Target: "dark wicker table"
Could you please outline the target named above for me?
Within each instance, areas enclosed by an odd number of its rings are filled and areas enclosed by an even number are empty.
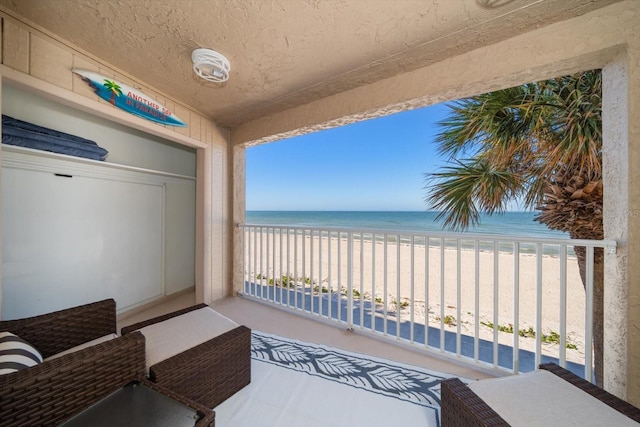
[[[145,427],[179,427],[206,426],[213,425],[214,412],[193,402],[189,402],[167,391],[147,382],[133,381],[85,410],[63,424],[64,427],[78,427],[82,426],[103,427],[117,426],[122,427]]]

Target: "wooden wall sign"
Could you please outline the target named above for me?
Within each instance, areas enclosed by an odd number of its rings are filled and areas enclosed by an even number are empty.
[[[79,69],[74,69],[71,71],[79,76],[94,89],[95,93],[101,98],[109,102],[116,107],[133,114],[154,122],[172,126],[186,127],[186,124],[165,107],[147,96],[143,93],[125,84],[121,83],[95,72]]]

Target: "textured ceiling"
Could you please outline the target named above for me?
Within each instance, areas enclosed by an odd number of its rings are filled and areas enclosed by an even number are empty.
[[[222,126],[231,127],[409,70],[558,21],[564,20],[616,2],[616,0],[177,0],[0,0],[0,7],[7,12],[19,15],[205,114]],[[192,73],[190,55],[192,50],[199,47],[213,48],[228,57],[231,63],[231,79],[223,85],[202,81]]]

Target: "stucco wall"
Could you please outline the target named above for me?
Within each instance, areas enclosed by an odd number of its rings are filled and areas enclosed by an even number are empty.
[[[616,276],[607,277],[608,297],[607,307],[624,309],[614,320],[609,319],[609,351],[615,350],[605,374],[606,388],[640,406],[640,233],[640,217],[636,208],[640,203],[640,187],[629,184],[640,179],[640,1],[630,0],[612,5],[586,15],[540,28],[534,31],[422,68],[247,123],[231,130],[233,146],[244,147],[342,125],[363,119],[487,92],[582,70],[605,67],[622,60],[627,73],[626,106],[618,112],[625,118],[614,122],[626,128],[607,133],[612,137],[604,142],[605,150],[615,150],[620,143],[628,150],[628,156],[616,156],[616,162],[626,162],[622,168],[619,163],[612,163],[605,177],[605,193],[616,193],[615,204],[607,206],[609,214],[616,213],[608,228],[605,223],[605,237],[620,241],[614,268]],[[245,169],[238,167],[235,172],[237,182],[241,181]],[[620,180],[630,185],[619,190],[616,185]],[[244,197],[242,187],[233,190]]]
[[[199,301],[209,302],[226,296],[230,291],[230,226],[228,200],[229,193],[228,166],[229,131],[221,128],[198,112],[164,95],[160,90],[149,87],[143,81],[114,68],[92,56],[30,24],[0,13],[3,27],[0,73],[4,82],[35,94],[149,134],[194,148],[197,152],[196,279],[196,294]],[[92,89],[71,71],[74,67],[97,72],[140,90],[173,112],[188,125],[184,128],[164,126],[133,116],[115,108],[95,95]]]

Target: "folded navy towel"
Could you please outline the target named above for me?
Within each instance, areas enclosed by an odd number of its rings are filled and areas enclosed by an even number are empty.
[[[13,118],[13,117],[2,115],[2,143],[70,155],[103,161],[108,154],[107,150],[99,146],[93,141],[73,135],[51,129]]]

